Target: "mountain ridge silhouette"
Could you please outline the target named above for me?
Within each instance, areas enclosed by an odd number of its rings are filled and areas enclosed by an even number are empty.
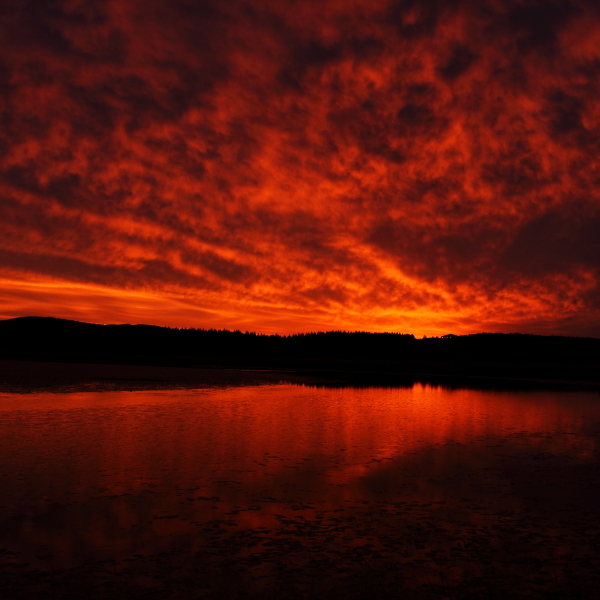
[[[600,339],[563,336],[543,336],[531,334],[486,332],[463,335],[447,334],[441,337],[417,338],[413,334],[333,331],[285,335],[210,329],[174,328],[143,324],[104,325],[51,317],[31,316],[0,320],[0,359],[121,364],[224,367],[262,369],[291,369],[362,373],[421,373],[455,376],[501,377],[600,382]]]

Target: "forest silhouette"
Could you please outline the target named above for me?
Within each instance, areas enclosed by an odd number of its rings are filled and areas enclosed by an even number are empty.
[[[103,325],[46,317],[20,317],[0,321],[1,359],[93,363],[304,370],[335,373],[337,377],[380,379],[401,374],[423,374],[447,377],[479,377],[533,379],[586,383],[600,386],[600,339],[522,334],[484,333],[435,337],[417,339],[413,334],[330,331],[282,336],[213,329],[185,329],[143,325]]]

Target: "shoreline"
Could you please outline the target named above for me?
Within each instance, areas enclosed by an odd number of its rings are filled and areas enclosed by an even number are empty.
[[[42,359],[36,358],[26,359],[0,358],[0,393],[28,393],[47,391],[84,391],[88,389],[97,391],[187,389],[217,386],[256,385],[280,383],[300,384],[329,387],[408,387],[419,384],[452,388],[520,390],[563,390],[600,392],[600,382],[592,380],[560,379],[460,372],[456,373],[361,370],[267,366],[254,366],[235,364],[169,364],[145,361],[124,362]],[[462,369],[468,368],[469,364],[461,363]]]

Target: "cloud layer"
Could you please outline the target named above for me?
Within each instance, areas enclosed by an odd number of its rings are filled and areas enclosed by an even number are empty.
[[[0,312],[5,316],[38,313],[108,322],[141,320],[160,324],[233,327],[282,332],[321,329],[403,330],[424,333],[492,330],[600,335],[600,11],[592,1],[382,1],[212,2],[136,0],[77,1],[7,0],[0,9],[3,54],[0,64],[0,290]]]

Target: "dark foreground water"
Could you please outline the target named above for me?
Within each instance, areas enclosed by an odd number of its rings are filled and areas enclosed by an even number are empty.
[[[600,585],[600,395],[580,392],[500,392],[446,389],[417,385],[411,388],[329,389],[296,385],[265,385],[194,390],[0,395],[0,597],[6,600],[40,598],[155,598],[166,599],[301,598],[597,598]]]

